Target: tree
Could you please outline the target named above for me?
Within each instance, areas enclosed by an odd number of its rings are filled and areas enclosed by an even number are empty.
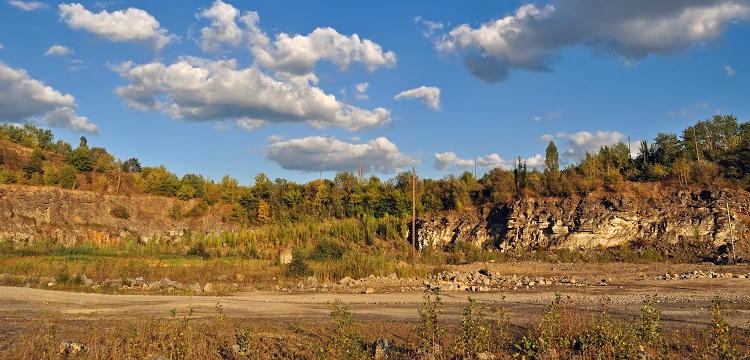
[[[175,196],[180,186],[180,182],[176,175],[168,171],[165,166],[161,165],[159,167],[153,168],[146,168],[143,172],[145,176],[145,191],[150,194],[170,197]]]
[[[73,189],[76,187],[77,183],[76,173],[76,169],[70,165],[65,165],[59,170],[58,175],[59,183],[62,188],[69,189]]]
[[[270,206],[265,200],[261,199],[258,203],[257,216],[258,220],[263,223],[267,222],[271,217],[271,208]]]
[[[87,140],[85,136],[81,136],[80,141],[79,147],[83,148],[87,148]]]
[[[525,161],[522,161],[522,159],[519,155],[517,162],[515,162],[514,173],[513,171],[514,177],[514,181],[517,195],[520,196],[522,195],[522,189],[526,188],[527,182],[527,165]]]
[[[88,148],[83,146],[80,146],[74,150],[67,157],[67,163],[71,165],[76,171],[81,172],[89,172],[93,170],[93,162],[92,155]]]
[[[140,163],[138,159],[136,158],[131,158],[122,163],[122,165],[121,170],[124,172],[139,173],[143,170]]]
[[[547,191],[553,195],[559,194],[560,190],[560,181],[559,158],[558,151],[554,141],[550,141],[546,149],[544,162],[545,166],[544,171],[544,178]]]

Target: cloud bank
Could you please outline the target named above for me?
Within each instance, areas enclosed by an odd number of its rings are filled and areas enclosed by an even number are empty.
[[[612,0],[608,1],[590,0],[554,0],[542,7],[531,3],[522,5],[514,13],[475,28],[467,24],[457,26],[446,33],[438,34],[440,28],[432,24],[425,35],[431,38],[437,51],[444,55],[456,54],[463,58],[464,65],[473,76],[486,82],[498,82],[507,79],[511,70],[551,71],[554,63],[560,58],[559,51],[565,47],[584,46],[611,54],[629,61],[635,61],[651,55],[669,55],[689,48],[693,45],[718,39],[734,21],[750,20],[750,3],[744,0]]]
[[[321,89],[311,85],[306,81],[282,77],[278,79],[268,75],[256,66],[239,69],[235,60],[223,60],[215,61],[192,57],[186,57],[169,66],[158,62],[136,66],[131,63],[120,64],[112,68],[130,81],[130,85],[116,88],[116,94],[133,108],[143,111],[164,111],[174,119],[197,120],[256,120],[251,124],[258,125],[257,120],[269,123],[303,122],[314,128],[338,127],[353,131],[368,129],[391,122],[390,112],[383,108],[366,110],[338,101],[334,95],[324,93]]]
[[[505,160],[495,153],[479,157],[475,159],[460,159],[454,152],[436,153],[434,167],[436,170],[447,171],[454,171],[472,169],[475,165],[479,168],[489,170],[496,168],[501,168],[507,170],[512,169],[516,160]],[[527,167],[542,167],[544,164],[544,158],[538,154],[534,156],[523,160],[527,163]]]

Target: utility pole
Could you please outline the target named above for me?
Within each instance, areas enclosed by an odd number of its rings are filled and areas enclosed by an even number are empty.
[[[412,265],[416,267],[416,236],[415,232],[416,226],[415,227],[416,219],[416,177],[415,166],[412,169],[412,229],[411,230],[413,248],[412,246]]]
[[[737,263],[735,250],[733,236],[732,232],[731,215],[729,211],[728,200],[726,203],[727,214],[729,227],[730,244],[731,243],[733,261],[733,265],[736,265]]]

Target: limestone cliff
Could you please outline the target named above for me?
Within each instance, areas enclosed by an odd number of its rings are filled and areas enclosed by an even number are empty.
[[[732,234],[737,250],[748,250],[747,238],[750,234],[750,194],[743,190],[694,190],[665,189],[655,184],[639,184],[618,194],[604,192],[596,193],[583,197],[549,198],[524,198],[510,203],[422,218],[417,221],[418,246],[445,247],[456,241],[468,241],[481,246],[496,248],[501,250],[563,248],[580,249],[618,246],[625,243],[648,243],[677,244],[689,242],[709,244],[717,249],[730,242],[730,220],[727,214],[727,204],[731,215]]]

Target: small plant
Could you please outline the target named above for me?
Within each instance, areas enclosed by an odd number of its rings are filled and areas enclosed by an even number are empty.
[[[125,206],[121,205],[115,205],[110,211],[110,215],[116,218],[125,220],[129,219],[130,216],[129,211]]]
[[[468,297],[468,305],[464,308],[461,323],[461,331],[459,340],[459,344],[461,352],[465,357],[471,357],[486,351],[488,347],[489,333],[489,327],[484,318],[483,313],[476,308],[476,300],[469,298]]]
[[[174,203],[169,209],[168,212],[168,216],[174,220],[177,221],[182,220],[184,217],[182,206],[178,203]]]
[[[439,293],[439,289],[432,289],[428,288],[424,290],[422,306],[418,311],[420,318],[421,325],[420,330],[420,338],[422,342],[422,351],[429,352],[441,345],[443,335],[445,334],[445,329],[440,326],[438,322],[438,318],[442,313],[442,301]]]
[[[206,249],[204,243],[202,242],[196,242],[186,253],[187,256],[197,256],[205,260],[206,259],[210,258],[210,255]]]
[[[658,299],[657,295],[656,295],[646,297],[645,304],[640,315],[640,322],[632,327],[631,330],[637,340],[642,344],[649,345],[657,345],[661,339],[660,335],[661,331],[659,324],[660,316],[661,312],[654,307]]]
[[[711,346],[720,360],[731,360],[738,359],[739,357],[738,351],[733,347],[732,340],[731,328],[724,318],[725,315],[722,306],[721,298],[717,298],[712,301],[711,308],[711,319],[710,328],[709,328],[712,341]]]
[[[361,336],[355,325],[355,320],[353,315],[347,306],[343,305],[339,298],[328,304],[332,321],[334,326],[332,339],[329,347],[333,352],[335,358],[344,359],[360,359],[365,357],[365,353],[360,345],[361,341]]]

